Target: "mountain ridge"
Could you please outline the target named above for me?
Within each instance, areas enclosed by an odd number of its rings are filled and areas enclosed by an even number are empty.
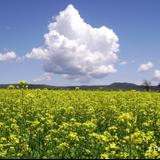
[[[143,85],[138,85],[133,83],[123,82],[115,82],[113,83],[112,83],[108,85],[81,85],[65,86],[57,86],[45,84],[28,84],[28,88],[31,89],[62,89],[73,90],[77,87],[79,87],[79,89],[86,90],[134,90],[145,91],[145,86]],[[160,87],[158,86],[150,86],[150,90],[153,91],[160,91]],[[2,88],[6,88],[10,85],[19,86],[19,84],[0,84],[1,89]]]

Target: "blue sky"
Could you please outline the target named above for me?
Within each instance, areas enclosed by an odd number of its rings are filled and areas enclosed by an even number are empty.
[[[37,48],[44,45],[44,34],[48,33],[48,25],[53,22],[52,18],[58,15],[60,11],[65,10],[68,5],[71,4],[78,10],[80,15],[86,23],[91,25],[94,28],[98,28],[102,26],[105,26],[113,30],[119,39],[119,50],[116,54],[118,58],[114,66],[117,71],[116,73],[108,74],[104,77],[94,78],[90,78],[90,81],[83,83],[84,84],[109,84],[115,82],[131,82],[140,84],[145,79],[150,80],[154,78],[158,81],[160,80],[159,72],[160,68],[160,44],[159,46],[160,38],[160,1],[158,0],[95,0],[91,2],[90,0],[76,0],[72,1],[66,0],[35,0],[31,1],[25,0],[0,0],[0,51],[1,55],[13,51],[15,52],[17,57],[22,57],[31,52],[33,48]],[[17,62],[17,59],[5,60],[0,61],[0,83],[15,83],[20,80],[24,79],[32,83],[43,83],[55,85],[77,85],[82,84],[74,79],[70,79],[63,78],[62,74],[57,74],[53,73],[52,79],[46,80],[42,78],[42,81],[33,82],[38,77],[42,77],[44,74],[44,60],[30,59],[25,59]],[[142,63],[143,64],[141,72],[137,71]],[[128,63],[124,65],[120,63],[124,61]],[[151,66],[146,65],[151,62]],[[148,69],[142,69],[146,67]]]

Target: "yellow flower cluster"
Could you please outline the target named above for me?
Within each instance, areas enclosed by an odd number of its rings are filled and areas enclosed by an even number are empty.
[[[0,89],[0,159],[24,158],[35,159],[39,158],[70,159],[97,159],[120,158],[124,159],[133,158],[149,158],[160,159],[160,93],[129,91],[84,91],[77,89],[73,91],[55,90],[24,90],[14,89],[10,90]]]

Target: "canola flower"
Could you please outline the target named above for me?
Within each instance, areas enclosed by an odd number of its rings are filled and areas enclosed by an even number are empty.
[[[6,89],[0,89],[0,159],[25,158],[62,158],[69,159],[73,158],[86,159],[97,159],[120,158],[128,159],[129,158],[149,158],[160,159],[160,93],[129,91],[124,92],[122,91],[84,91],[77,89],[73,91],[66,91],[61,90],[57,91],[47,90],[30,90],[14,89],[10,90]]]

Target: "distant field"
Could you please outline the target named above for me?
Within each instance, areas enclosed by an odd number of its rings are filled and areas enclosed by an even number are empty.
[[[8,90],[0,89],[0,158],[99,158],[155,158],[160,159],[160,93],[148,92],[126,91],[79,91],[81,90],[73,91],[29,90]]]

